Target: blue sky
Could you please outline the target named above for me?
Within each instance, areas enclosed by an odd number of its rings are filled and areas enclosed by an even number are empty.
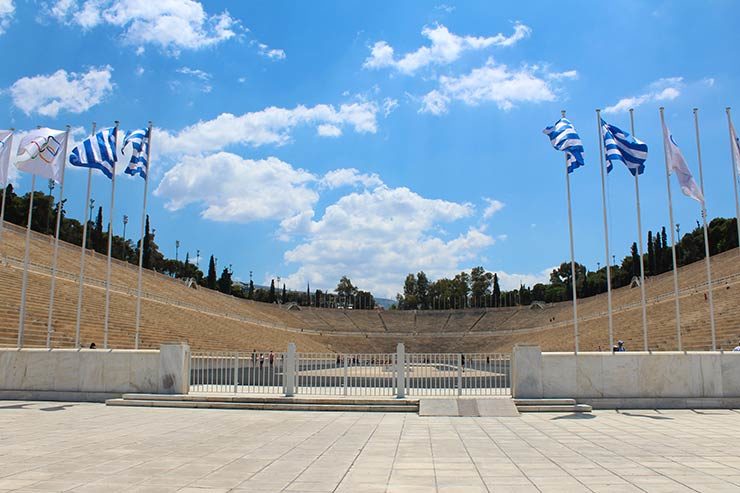
[[[505,288],[546,279],[548,270],[569,258],[563,157],[540,131],[566,110],[584,140],[587,166],[571,175],[577,259],[592,268],[605,261],[595,108],[611,108],[603,117],[626,130],[629,126],[628,107],[635,107],[635,134],[651,147],[641,184],[644,232],[669,224],[658,106],[665,105],[667,122],[698,180],[692,108],[699,107],[708,215],[731,217],[734,207],[725,106],[737,106],[740,70],[731,54],[739,39],[733,20],[740,17],[740,4],[730,1],[690,2],[565,2],[557,6],[568,18],[556,16],[551,3],[502,4],[498,2],[239,2],[67,0],[55,1],[0,0],[0,47],[7,60],[0,77],[0,102],[6,127],[72,126],[75,140],[83,139],[93,120],[101,127],[119,119],[124,130],[155,122],[149,210],[159,246],[170,257],[179,239],[181,256],[201,250],[201,268],[213,253],[220,267],[231,264],[238,279],[247,280],[251,269],[258,284],[279,276],[293,288],[333,288],[341,274],[384,297],[400,292],[405,273],[423,270],[435,278],[479,265],[500,274]],[[608,180],[610,234],[613,253],[620,259],[637,236],[633,180],[624,168],[617,167]],[[122,214],[130,216],[127,237],[138,235],[143,180],[124,176],[117,185],[114,227],[120,234]],[[66,174],[67,213],[82,217],[86,174],[75,169]],[[675,218],[687,232],[700,217],[697,203],[683,196],[674,184]],[[110,182],[101,175],[94,179],[93,198],[108,211]],[[15,175],[21,193],[29,190],[30,176]]]

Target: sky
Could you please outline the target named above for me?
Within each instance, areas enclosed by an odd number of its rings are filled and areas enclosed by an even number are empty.
[[[629,131],[629,108],[634,108],[635,135],[650,146],[645,174],[640,177],[643,236],[669,224],[659,107],[665,106],[665,118],[698,183],[699,175],[692,108],[698,108],[708,216],[732,217],[735,213],[726,106],[739,108],[740,68],[731,54],[740,40],[734,20],[740,18],[738,1],[683,2],[653,1],[589,2],[501,2],[329,2],[146,0],[0,0],[0,46],[6,65],[0,73],[0,128],[31,129],[38,125],[61,129],[70,124],[75,143],[86,137],[93,121],[101,128],[119,120],[124,131],[154,123],[148,207],[158,246],[169,257],[188,255],[206,269],[209,255],[215,255],[219,269],[231,265],[236,279],[264,284],[277,277],[291,289],[334,289],[340,277],[347,274],[358,287],[388,298],[401,291],[406,273],[424,270],[432,280],[480,265],[498,274],[504,290],[547,280],[551,269],[569,258],[564,158],[541,132],[565,111],[584,141],[586,166],[570,174],[576,259],[594,270],[605,262],[596,108],[608,122]],[[634,178],[620,165],[607,178],[609,244],[619,263],[637,237]],[[139,238],[144,180],[121,174],[116,186],[113,232],[121,235],[123,214],[129,216],[126,238]],[[69,167],[65,181],[68,215],[83,218],[86,172]],[[674,216],[684,234],[701,219],[698,203],[682,195],[673,181]],[[92,197],[109,215],[110,181],[96,171]],[[15,171],[11,178],[22,194],[30,189],[30,176]]]

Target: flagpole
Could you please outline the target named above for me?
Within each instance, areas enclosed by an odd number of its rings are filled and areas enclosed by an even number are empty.
[[[2,203],[0,206],[0,241],[2,241],[2,237],[4,228],[4,224],[6,201],[6,196],[8,183],[7,170],[6,173],[6,179],[3,185],[2,199]],[[8,148],[7,152],[10,153],[12,149],[12,144],[13,134],[15,130],[14,128],[10,128],[11,134],[8,141]],[[8,162],[8,169],[10,165],[10,162]]]
[[[603,218],[605,241],[606,270],[607,276],[607,291],[608,313],[608,328],[609,346],[614,347],[613,334],[612,299],[611,275],[610,270],[609,238],[606,202],[606,188],[604,168],[603,136],[600,113],[601,109],[596,109],[598,136],[599,134],[600,166],[602,197],[603,213]]]
[[[110,300],[111,266],[112,243],[113,235],[113,224],[115,197],[116,169],[117,159],[118,137],[119,122],[115,121],[114,137],[113,162],[111,184],[111,203],[109,215],[108,234],[107,261],[106,287],[105,302],[104,331],[104,349],[108,349],[109,316]]]
[[[570,185],[570,178],[569,178],[567,153],[565,153],[565,160],[566,182],[568,209],[569,231],[571,262],[571,270],[572,278],[571,282],[572,286],[573,306],[574,328],[574,333],[575,353],[577,354],[579,350],[579,332],[578,325],[577,302],[577,290],[576,286],[577,282],[574,255],[573,223],[572,218],[571,196]],[[561,110],[561,115],[564,119],[566,114],[565,110]]]
[[[705,256],[707,276],[707,290],[710,312],[710,322],[712,345],[712,350],[716,352],[716,337],[714,313],[713,294],[712,288],[711,267],[709,244],[707,223],[706,198],[704,190],[703,172],[698,119],[698,108],[693,109],[696,137],[701,190],[704,200],[701,204],[701,210],[703,222],[703,226],[705,249]]]
[[[639,189],[639,175],[638,170],[634,171],[637,216],[638,238],[640,266],[641,309],[642,313],[643,336],[644,346],[644,351],[648,351],[647,316],[646,307],[645,277],[644,273],[643,244],[641,218],[640,198]],[[631,131],[633,137],[635,136],[634,123],[634,108],[629,108]]]
[[[47,322],[47,330],[46,347],[51,348],[52,325],[54,302],[56,278],[58,255],[62,208],[62,203],[64,195],[64,182],[70,131],[70,126],[67,125],[62,166],[60,185],[59,199],[57,211],[54,250],[52,264],[51,278],[50,297]]]
[[[668,150],[666,146],[665,134],[664,137],[664,153],[666,178],[670,225],[673,274],[674,294],[675,304],[677,340],[678,350],[682,351],[681,325],[680,306],[679,294],[678,273],[674,219],[673,214],[671,186],[670,183],[670,172],[668,164]],[[664,107],[659,107],[662,128],[665,129],[664,112]]]
[[[147,150],[147,162],[143,198],[140,241],[139,250],[138,268],[137,291],[136,316],[136,324],[135,349],[139,349],[141,306],[143,264],[144,242],[147,200],[148,186],[148,179],[151,167],[151,161],[150,159],[151,151],[152,124],[150,120],[148,127]]]
[[[80,347],[81,308],[82,308],[84,281],[84,276],[86,249],[86,242],[89,218],[88,211],[88,204],[90,200],[91,188],[92,168],[88,168],[86,198],[84,204],[84,214],[85,220],[83,226],[83,230],[81,250],[80,270],[76,319],[75,344],[76,348]],[[93,121],[90,136],[95,136],[96,123]]]
[[[737,166],[740,166],[740,163],[735,161],[735,147],[739,145],[733,138],[738,138],[734,131],[730,114],[731,108],[727,106],[726,111],[728,122],[728,129],[730,134],[731,160],[733,179],[734,194],[736,213],[736,223],[738,234],[739,243],[740,241],[740,205],[738,199],[738,187]],[[740,248],[738,248],[738,253],[740,256]]]
[[[21,304],[19,318],[19,326],[17,347],[22,349],[24,338],[24,329],[26,305],[26,301],[28,278],[28,273],[30,250],[30,242],[32,218],[33,204],[34,199],[35,179],[36,175],[32,173],[31,189],[29,201],[29,209],[28,213],[24,261],[24,266],[22,282],[21,299]]]

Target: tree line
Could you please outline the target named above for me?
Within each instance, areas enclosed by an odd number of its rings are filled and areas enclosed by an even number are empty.
[[[570,262],[564,262],[550,273],[549,283],[538,283],[531,287],[520,284],[519,288],[507,291],[501,290],[497,273],[487,272],[481,265],[468,272],[461,272],[453,277],[430,281],[423,271],[416,274],[409,273],[404,282],[402,294],[398,294],[393,308],[407,310],[453,309],[529,305],[534,301],[555,302],[572,300],[572,272]],[[646,250],[643,256],[645,276],[654,276],[673,270],[672,250],[668,242],[666,227],[654,231],[648,231]],[[737,224],[736,219],[716,218],[707,225],[711,256],[738,247]],[[682,236],[676,244],[676,259],[679,267],[705,259],[703,228],[697,220],[695,228]],[[599,265],[595,271],[589,271],[585,265],[576,262],[576,292],[580,299],[607,292],[607,279],[606,266]],[[611,263],[611,281],[613,289],[629,285],[633,278],[640,276],[640,259],[637,243],[632,243],[629,254],[623,258],[620,264]]]

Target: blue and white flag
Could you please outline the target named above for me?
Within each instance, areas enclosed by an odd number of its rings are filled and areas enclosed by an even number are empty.
[[[568,173],[572,173],[577,168],[585,165],[583,158],[583,146],[580,138],[571,122],[565,118],[561,118],[552,126],[545,128],[543,131],[550,139],[552,146],[557,150],[566,152]]]
[[[100,169],[108,178],[112,178],[117,159],[116,148],[115,128],[111,127],[100,130],[94,135],[87,138],[80,144],[74,148],[69,156],[69,163],[75,166]]]
[[[123,171],[130,175],[134,176],[138,174],[146,180],[148,169],[148,164],[147,157],[150,138],[150,129],[136,129],[127,131],[123,143],[122,152],[126,150],[127,145],[131,144],[131,156],[127,168]]]
[[[704,205],[704,197],[702,191],[695,181],[681,152],[674,140],[672,135],[664,122],[663,123],[664,148],[666,155],[667,165],[671,174],[675,174],[683,193],[687,196],[696,200]]]
[[[602,118],[601,122],[604,145],[607,163],[607,173],[611,172],[615,162],[621,161],[625,164],[633,176],[638,175],[643,173],[645,168],[644,163],[647,159],[648,147],[645,143],[635,138],[628,133],[613,125],[608,124]]]

